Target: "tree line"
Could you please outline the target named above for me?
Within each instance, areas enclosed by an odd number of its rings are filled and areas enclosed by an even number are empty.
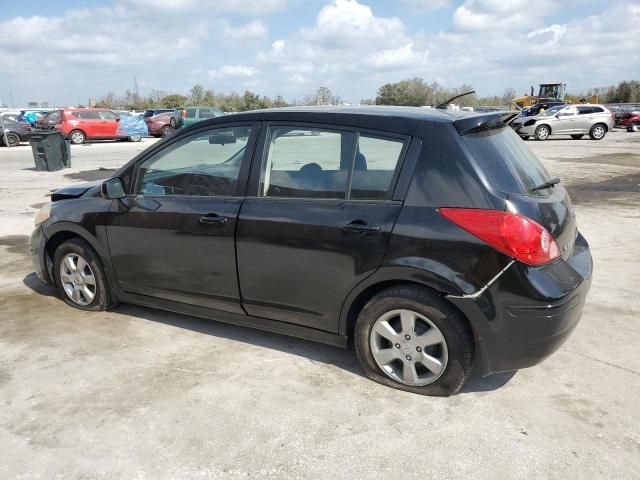
[[[281,95],[271,98],[246,90],[242,95],[235,92],[226,93],[221,91],[217,93],[198,84],[192,87],[187,95],[152,90],[150,94],[145,96],[128,90],[123,97],[109,92],[96,103],[97,107],[114,109],[141,110],[152,108],[179,108],[192,105],[217,107],[226,112],[234,112],[297,105],[339,105],[342,99],[326,87],[320,87],[313,93],[305,96],[300,100],[286,101]],[[430,83],[419,77],[415,77],[397,82],[384,84],[378,89],[376,97],[360,100],[360,104],[375,105],[430,106],[434,107],[457,95],[474,90],[470,84],[464,84],[456,88],[447,88],[436,82]],[[597,87],[589,90],[585,96],[598,95],[600,103],[633,103],[640,102],[640,81],[630,80],[606,87]],[[500,106],[507,107],[512,99],[518,96],[514,88],[506,88],[501,95],[479,97],[475,93],[458,98],[453,102],[462,107],[474,107],[482,105]],[[567,99],[576,103],[583,96],[567,94]]]

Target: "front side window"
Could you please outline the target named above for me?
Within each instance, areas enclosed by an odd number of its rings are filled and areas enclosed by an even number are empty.
[[[112,120],[118,117],[111,111],[100,111],[98,113],[101,119],[106,120]]]
[[[147,195],[225,196],[235,195],[240,168],[243,161],[252,127],[248,126],[233,126],[202,131],[171,144],[140,164],[141,180],[136,193]]]
[[[341,132],[320,129],[276,126],[269,129],[260,183],[260,195],[271,197],[345,199],[348,173],[355,148],[355,134],[351,132]]]

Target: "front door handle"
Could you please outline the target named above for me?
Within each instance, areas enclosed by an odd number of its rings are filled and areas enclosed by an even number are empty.
[[[342,231],[348,234],[355,235],[365,235],[374,234],[380,232],[381,228],[382,227],[378,225],[374,226],[369,225],[366,221],[362,220],[355,220],[342,226]]]
[[[199,223],[203,225],[222,225],[227,223],[228,219],[227,217],[216,215],[218,214],[208,214],[203,216],[199,218]]]

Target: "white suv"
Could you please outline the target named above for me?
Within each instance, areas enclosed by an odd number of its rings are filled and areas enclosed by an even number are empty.
[[[602,105],[584,104],[553,107],[537,116],[529,117],[519,117],[510,124],[525,141],[532,136],[537,140],[546,140],[551,135],[569,135],[574,139],[580,139],[587,133],[592,140],[600,140],[604,138],[607,132],[614,127],[614,117],[611,111]]]

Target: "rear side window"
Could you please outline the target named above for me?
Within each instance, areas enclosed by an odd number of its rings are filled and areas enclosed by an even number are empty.
[[[463,141],[488,180],[495,188],[506,193],[529,194],[532,188],[549,180],[549,176],[541,163],[514,131],[509,127],[505,126],[497,129],[486,130],[467,134],[462,136]],[[541,190],[539,194],[545,192]]]
[[[386,139],[360,134],[358,141],[358,147],[354,164],[350,199],[384,199],[389,191],[397,167],[403,151],[404,141]]]
[[[603,113],[606,111],[601,107],[593,107],[593,112],[596,113]]]
[[[578,109],[578,113],[581,115],[588,114],[592,114],[594,111],[595,110],[591,107],[577,107]]]
[[[287,127],[271,127],[269,131],[260,184],[260,195],[271,197],[343,199],[345,198],[348,173],[355,147],[355,134],[351,132],[341,132],[318,129]]]

